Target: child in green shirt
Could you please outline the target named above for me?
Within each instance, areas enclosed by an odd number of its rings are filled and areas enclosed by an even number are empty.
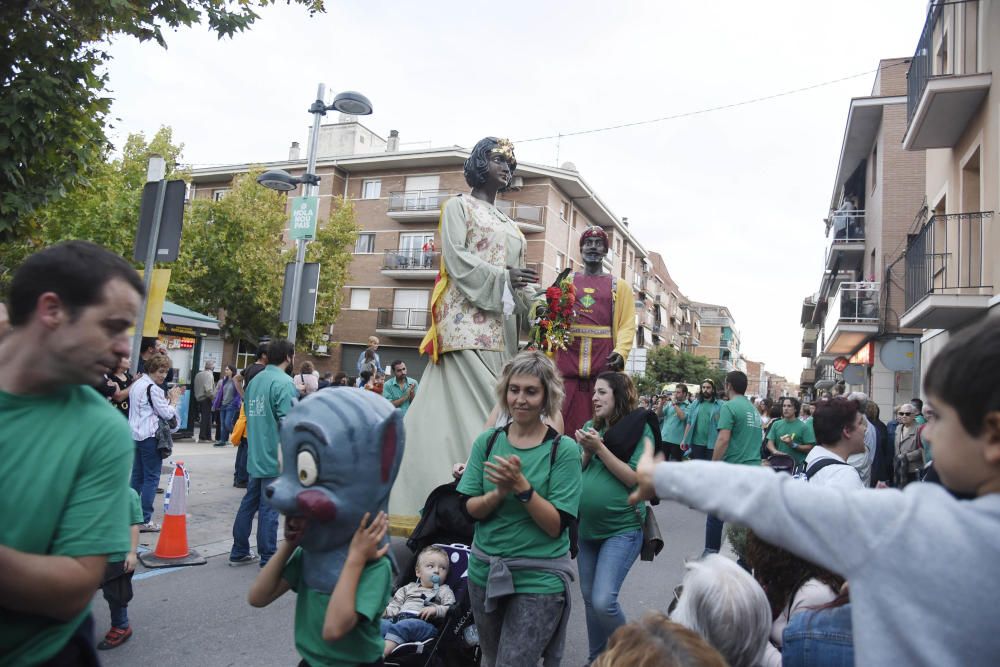
[[[380,548],[388,529],[388,516],[380,511],[369,525],[369,513],[365,514],[350,544],[347,557],[332,593],[325,593],[307,588],[302,578],[302,550],[298,547],[306,522],[300,517],[285,517],[285,539],[258,576],[250,590],[247,601],[254,607],[265,607],[291,589],[298,594],[295,619],[295,645],[303,659],[302,665],[314,667],[346,667],[378,662],[382,659],[384,645],[380,629],[380,619],[391,594],[392,574],[387,556],[389,543]]]
[[[144,523],[139,496],[135,490],[129,487],[126,492],[129,505],[131,547],[128,553],[122,553],[109,556],[101,586],[104,597],[108,603],[112,626],[103,639],[96,647],[100,650],[106,650],[118,647],[132,636],[127,610],[127,606],[133,596],[132,579],[137,562],[137,549],[139,537],[139,526]]]

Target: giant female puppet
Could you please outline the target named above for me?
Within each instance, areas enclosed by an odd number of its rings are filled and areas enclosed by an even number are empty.
[[[464,166],[464,174],[472,193],[454,197],[444,205],[440,222],[441,256],[439,273],[431,299],[432,322],[419,350],[431,357],[404,422],[408,439],[401,473],[392,493],[390,504],[393,528],[411,528],[427,496],[436,486],[449,481],[452,463],[465,461],[495,402],[493,391],[504,364],[517,352],[519,317],[527,315],[534,291],[527,286],[539,282],[535,272],[525,268],[526,240],[516,224],[493,205],[497,194],[508,189],[516,164],[511,142],[487,136],[476,144]]]
[[[607,370],[622,371],[632,346],[636,328],[634,295],[626,282],[604,272],[603,262],[608,252],[609,237],[601,227],[591,226],[581,234],[580,247],[584,270],[573,275],[576,297],[576,317],[571,328],[572,340],[567,350],[557,352],[556,364],[564,380],[565,396],[562,409],[565,434],[573,434],[591,417],[595,377]]]

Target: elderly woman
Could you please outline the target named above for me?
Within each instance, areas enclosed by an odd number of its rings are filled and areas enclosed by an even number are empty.
[[[697,561],[689,562],[676,607],[671,614],[672,620],[697,632],[721,653],[731,667],[757,667],[764,658],[772,623],[770,607],[766,594],[753,578],[733,560],[717,554],[711,554]]]
[[[496,388],[496,398],[504,403],[513,420],[507,426],[488,430],[477,437],[457,490],[468,498],[465,508],[476,521],[472,552],[468,568],[470,602],[479,635],[485,666],[535,665],[544,654],[547,664],[557,664],[562,653],[570,599],[568,587],[574,571],[570,556],[569,527],[577,516],[581,490],[581,455],[579,445],[542,422],[542,417],[559,413],[563,397],[563,385],[552,361],[539,352],[522,352],[507,366]]]
[[[897,412],[898,425],[895,432],[894,453],[894,483],[896,487],[901,488],[918,477],[923,464],[923,453],[918,436],[919,427],[915,421],[917,411],[914,405],[909,402],[900,406]]]
[[[145,374],[133,383],[129,391],[129,424],[135,444],[135,454],[131,479],[131,486],[140,496],[144,524],[140,526],[140,532],[157,532],[161,527],[152,521],[153,503],[161,472],[162,460],[157,449],[156,433],[160,419],[174,423],[173,432],[178,428],[176,407],[183,392],[183,387],[175,387],[166,393],[161,386],[171,366],[171,360],[166,355],[155,354],[145,361]]]
[[[649,612],[641,619],[621,627],[610,638],[607,649],[592,663],[593,667],[727,667],[727,663],[719,652],[714,649],[697,633],[672,621],[660,612]]]
[[[648,410],[636,409],[636,391],[630,378],[623,373],[607,371],[597,376],[592,399],[594,418],[574,434],[583,449],[583,491],[580,505],[579,550],[578,561],[581,590],[585,605],[590,662],[604,650],[610,635],[627,620],[618,602],[619,590],[639,554],[643,543],[642,522],[648,509],[644,503],[634,508],[628,501],[629,492],[636,486],[635,468],[644,449],[642,442],[655,442],[655,437],[646,418]]]
[[[518,342],[518,315],[527,315],[534,291],[528,286],[539,281],[535,272],[525,268],[526,240],[516,224],[494,206],[497,193],[507,190],[516,166],[512,144],[507,140],[488,137],[477,143],[465,164],[465,178],[472,189],[471,194],[454,197],[444,205],[440,223],[441,255],[439,274],[431,299],[432,320],[419,349],[431,358],[422,376],[420,389],[404,419],[407,441],[403,464],[406,474],[399,477],[394,485],[390,505],[395,527],[413,524],[429,492],[448,480],[451,464],[468,459],[470,443],[477,437],[494,403],[493,390],[506,362],[516,354]]]

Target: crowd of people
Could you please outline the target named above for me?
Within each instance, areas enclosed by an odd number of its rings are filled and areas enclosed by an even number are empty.
[[[643,402],[621,364],[628,353],[613,306],[620,284],[599,268],[608,244],[596,230],[585,237],[591,271],[578,275],[589,319],[576,347],[554,353],[508,350],[505,320],[482,318],[484,348],[435,349],[421,388],[397,359],[384,377],[376,337],[359,356],[356,371],[366,381],[352,390],[347,374],[320,376],[309,362],[296,367],[294,344],[274,337],[244,371],[207,363],[192,385],[204,437],[218,412],[217,440],[238,445],[233,483],[246,489],[234,519],[230,566],[260,564],[247,600],[264,607],[291,589],[296,593],[295,643],[304,666],[381,664],[404,644],[434,639],[440,621],[465,596],[475,622],[483,664],[500,667],[561,663],[575,585],[584,600],[589,664],[607,667],[642,665],[992,665],[1000,656],[1000,635],[992,631],[993,576],[1000,561],[1000,326],[992,319],[968,326],[939,351],[925,373],[926,408],[915,399],[898,407],[888,425],[878,420],[878,407],[859,392],[802,405],[796,397],[751,401],[745,373],[730,371],[721,386],[706,378],[694,399],[687,386]],[[144,287],[129,263],[93,244],[72,240],[33,254],[14,274],[8,301],[11,329],[0,337],[0,445],[7,454],[0,481],[0,665],[97,665],[89,601],[100,587],[107,598],[112,626],[97,649],[115,648],[132,636],[127,611],[139,531],[157,531],[152,512],[164,453],[160,430],[178,430],[181,388],[170,385],[171,360],[153,345],[143,345],[139,374],[129,375],[129,340]],[[297,498],[352,538],[336,565],[337,581],[316,588],[301,516],[286,508],[285,541],[278,541],[278,508],[271,499],[282,471],[280,432],[286,418],[339,396],[387,415],[381,482],[406,481],[406,495],[426,498],[449,473],[461,515],[475,527],[461,596],[444,583],[452,563],[441,550],[420,549],[412,579],[392,592],[384,512],[338,527],[338,511],[320,492]],[[509,144],[489,138],[469,177],[473,196],[446,206],[445,222],[455,230],[443,240],[442,261],[455,281],[480,280],[477,302],[513,314],[538,276],[523,269],[523,246],[493,249],[496,265],[477,271],[474,257],[454,252],[463,225],[482,222],[499,235],[512,233],[489,199],[509,181],[515,164]],[[618,596],[636,560],[656,557],[655,501],[679,502],[706,514],[703,553],[687,562],[682,584],[639,619],[627,619]],[[300,452],[294,477],[305,486],[326,484],[314,456]],[[441,290],[445,304],[465,313],[467,292]],[[396,450],[397,427],[407,425],[406,453]],[[464,333],[453,329],[437,339],[458,346]],[[575,361],[576,373],[564,383],[565,354]],[[451,442],[431,452],[422,437]],[[735,560],[723,552],[725,524]],[[249,547],[255,519],[257,550]]]

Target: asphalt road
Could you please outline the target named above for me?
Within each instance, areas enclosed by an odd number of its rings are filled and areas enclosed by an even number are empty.
[[[231,487],[232,449],[179,443],[174,451],[189,464],[192,492],[189,502],[189,542],[209,558],[206,565],[148,571],[140,565],[134,580],[135,596],[128,609],[134,636],[120,648],[101,653],[106,666],[179,665],[260,667],[295,666],[299,660],[293,644],[294,594],[290,592],[265,609],[255,609],[246,604],[246,593],[258,570],[257,565],[233,568],[228,565],[231,523],[243,491]],[[619,600],[630,619],[652,609],[665,610],[671,599],[674,586],[682,580],[684,559],[699,557],[703,546],[704,515],[673,503],[662,503],[655,511],[665,539],[665,548],[653,563],[637,562],[627,577]],[[563,664],[572,667],[585,664],[588,653],[583,608],[578,586],[574,586],[572,610]],[[92,608],[99,638],[110,627],[107,605],[98,591]],[[156,544],[145,533],[142,542]]]

